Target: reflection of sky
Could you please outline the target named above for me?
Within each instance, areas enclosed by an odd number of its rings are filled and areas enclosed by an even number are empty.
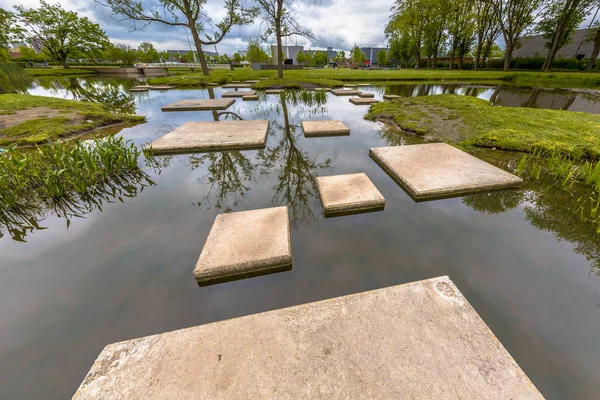
[[[339,119],[351,128],[350,137],[304,138],[299,128],[295,145],[311,158],[332,160],[331,169],[317,172],[322,175],[365,172],[386,198],[386,211],[324,220],[317,198],[309,199],[309,207],[315,211],[316,220],[299,224],[292,232],[294,270],[288,272],[202,288],[197,287],[191,272],[219,209],[193,206],[207,195],[208,162],[192,170],[189,155],[173,156],[169,165],[151,177],[157,185],[145,189],[138,197],[107,205],[81,219],[75,219],[67,231],[65,221],[50,215],[42,224],[50,229],[31,233],[26,244],[0,238],[0,377],[0,398],[67,398],[72,395],[102,348],[108,343],[258,312],[448,274],[532,380],[548,398],[592,398],[600,387],[597,365],[600,353],[597,343],[600,279],[589,275],[590,265],[583,256],[574,253],[570,243],[557,241],[552,233],[537,230],[525,218],[522,205],[504,214],[488,215],[465,206],[460,198],[416,203],[368,157],[368,148],[387,145],[380,135],[380,125],[362,119],[368,108],[349,104],[348,98],[329,95],[324,114],[311,112],[311,106],[289,107],[292,124],[305,119]],[[208,90],[174,90],[166,92],[150,92],[137,97],[137,113],[147,116],[149,122],[124,130],[121,134],[141,145],[188,121],[213,120],[212,112],[161,113],[159,107],[183,99],[208,98]],[[282,160],[261,176],[259,151],[244,151],[254,168],[248,191],[234,211],[270,207]],[[270,110],[259,117],[282,123],[281,109],[276,113],[278,96],[262,96],[259,103],[238,101],[227,111],[235,111],[245,118],[255,118],[257,108]],[[284,140],[282,131],[271,129],[268,148]],[[382,95],[382,90],[373,87],[364,89]],[[224,89],[214,89],[217,99]]]

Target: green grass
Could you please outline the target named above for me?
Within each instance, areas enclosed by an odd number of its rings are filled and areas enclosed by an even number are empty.
[[[474,146],[532,153],[536,149],[563,154],[575,159],[600,159],[600,115],[577,112],[544,109],[516,108],[493,106],[488,101],[467,96],[451,95],[438,95],[432,96],[397,99],[376,104],[371,107],[366,117],[370,120],[388,121],[404,129],[423,135],[430,135],[437,139],[467,147]]]
[[[70,68],[66,69],[60,67],[44,68],[35,68],[25,68],[26,73],[33,77],[44,76],[73,76],[90,75],[94,75],[95,72],[87,70]]]
[[[226,70],[219,70],[211,71],[211,75],[206,77],[199,73],[182,73],[172,76],[149,79],[151,84],[167,84],[179,86],[201,86],[208,82],[226,83],[235,80],[255,80],[264,77],[270,78],[257,84],[255,88],[284,87],[300,87],[304,83],[326,86],[339,86],[345,82],[427,82],[443,81],[448,82],[471,82],[492,83],[503,82],[512,84],[564,88],[575,87],[596,88],[600,87],[600,73],[594,72],[554,72],[550,73],[534,72],[471,71],[463,70],[430,70],[426,69],[416,70],[409,69],[393,70],[330,69],[298,70],[285,71],[283,80],[276,79],[276,71],[254,71],[249,68],[239,68],[234,71]]]
[[[114,113],[99,104],[54,98],[37,96],[14,94],[0,95],[0,115],[14,114],[20,111],[40,107],[45,107],[56,111],[55,115],[47,117],[31,117],[24,116],[24,120],[16,125],[0,129],[0,145],[28,145],[42,143],[80,134],[100,127],[125,123],[135,123],[145,121],[145,117]]]

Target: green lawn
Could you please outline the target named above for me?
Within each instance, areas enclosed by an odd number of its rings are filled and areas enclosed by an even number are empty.
[[[431,136],[436,139],[464,146],[475,146],[515,151],[532,152],[536,149],[547,151],[556,151],[574,158],[600,160],[600,115],[569,111],[492,106],[488,101],[468,96],[452,95],[438,95],[412,98],[401,98],[374,104],[365,118],[392,123],[401,128],[418,134]]]
[[[234,71],[226,70],[219,70],[211,71],[211,75],[206,77],[199,73],[182,73],[172,76],[149,79],[151,84],[167,84],[179,86],[201,86],[208,82],[226,83],[235,80],[257,80],[264,76],[270,79],[255,84],[255,88],[283,87],[300,87],[304,84],[326,86],[339,86],[346,82],[380,82],[429,81],[497,83],[501,82],[524,85],[565,88],[572,87],[600,88],[600,73],[594,72],[589,73],[581,72],[554,72],[550,73],[534,72],[471,71],[463,70],[430,70],[426,69],[416,70],[409,69],[391,70],[329,69],[300,70],[284,71],[284,80],[276,79],[276,71],[254,71],[249,68],[239,68]]]
[[[0,130],[0,145],[16,145],[36,144],[55,140],[87,132],[99,127],[128,123],[134,123],[144,121],[145,117],[113,113],[109,111],[104,107],[98,104],[47,97],[15,94],[0,95],[0,122],[2,122],[3,116],[17,118],[16,125],[14,120],[6,127]]]

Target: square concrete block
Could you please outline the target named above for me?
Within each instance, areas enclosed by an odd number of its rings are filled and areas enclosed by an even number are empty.
[[[416,200],[454,196],[475,192],[517,186],[522,183],[522,179],[475,157],[444,143],[412,145],[375,148],[370,149],[370,156]]]
[[[229,84],[223,85],[223,88],[251,88],[251,84],[247,83],[233,83]]]
[[[152,149],[155,154],[176,153],[185,153],[209,151],[238,150],[260,149],[265,147],[269,124],[269,120],[234,120],[235,121],[201,122],[189,122],[179,127],[152,143]]]
[[[398,95],[394,95],[386,94],[388,95],[384,95],[383,98],[387,100],[394,99],[402,97]]]
[[[361,92],[357,95],[361,98],[374,98],[374,93],[365,92]]]
[[[344,124],[338,120],[323,120],[321,121],[303,121],[302,126],[304,133],[305,137],[339,136],[348,135],[350,134],[350,129]]]
[[[152,90],[169,90],[174,88],[174,86],[162,85],[158,85],[154,86],[149,86],[149,89]]]
[[[227,91],[229,92],[225,92],[220,96],[223,98],[240,98],[247,95],[256,95],[256,91]]]
[[[199,284],[203,285],[238,279],[251,275],[263,274],[284,269],[289,269],[292,263],[289,219],[287,206],[217,215],[205,244],[194,270],[194,275]]]
[[[242,97],[243,101],[255,101],[259,99],[258,93],[254,95],[247,95]]]
[[[356,105],[369,105],[380,102],[378,100],[370,98],[351,98],[350,97],[349,102]]]
[[[266,92],[266,94],[278,94],[282,91],[279,89],[268,89],[264,92]]]
[[[335,89],[337,90],[333,90],[332,93],[337,96],[356,95],[358,95],[359,91],[357,90]]]
[[[319,177],[317,179],[318,189],[325,216],[331,216],[383,210],[385,205],[385,199],[371,181],[366,174],[362,173],[353,174]]]
[[[329,400],[353,399],[517,400],[542,400],[542,395],[459,290],[446,276],[324,300],[111,344],[102,350],[72,400],[113,399],[142,400],[175,399],[179,400],[304,399]]]
[[[235,103],[235,99],[190,99],[188,100],[183,100],[173,103],[161,108],[162,112],[177,111],[194,111],[217,110],[225,110]]]

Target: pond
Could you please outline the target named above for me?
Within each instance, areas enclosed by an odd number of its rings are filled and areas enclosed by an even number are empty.
[[[324,299],[445,275],[449,276],[547,399],[596,398],[600,385],[598,333],[600,329],[600,239],[594,228],[566,210],[569,198],[545,180],[528,181],[519,189],[416,203],[369,158],[368,148],[419,142],[415,138],[362,119],[368,108],[350,104],[347,97],[281,96],[261,94],[259,102],[237,101],[227,112],[160,112],[160,107],[183,99],[219,97],[224,89],[155,91],[132,95],[125,90],[137,83],[132,80],[74,80],[49,80],[30,87],[29,93],[84,99],[109,104],[116,109],[134,110],[147,117],[147,123],[123,130],[120,134],[140,145],[152,141],[185,122],[235,118],[271,120],[266,149],[257,151],[237,151],[159,157],[160,165],[147,171],[154,184],[86,211],[68,222],[51,211],[41,217],[38,228],[21,233],[19,242],[0,224],[0,366],[0,399],[64,399],[72,396],[103,347],[109,343]],[[291,271],[205,287],[198,287],[191,272],[217,213],[256,209],[287,204],[292,224],[293,267]],[[386,199],[385,211],[327,219],[323,217],[315,184],[316,176],[365,172]],[[302,119],[339,119],[352,129],[349,137],[304,138],[300,125]],[[597,100],[585,92],[540,92],[535,106],[564,108],[559,96],[576,97],[568,109],[598,112]],[[384,92],[408,95],[437,93],[450,85],[398,85],[364,88],[380,97]],[[513,172],[521,155],[477,150],[477,156]],[[501,105],[515,105],[528,95],[524,88],[502,87],[496,97]],[[470,86],[481,97],[492,96],[495,87]],[[457,85],[453,90],[467,94],[469,86]],[[554,103],[543,99],[550,93],[558,97]]]

